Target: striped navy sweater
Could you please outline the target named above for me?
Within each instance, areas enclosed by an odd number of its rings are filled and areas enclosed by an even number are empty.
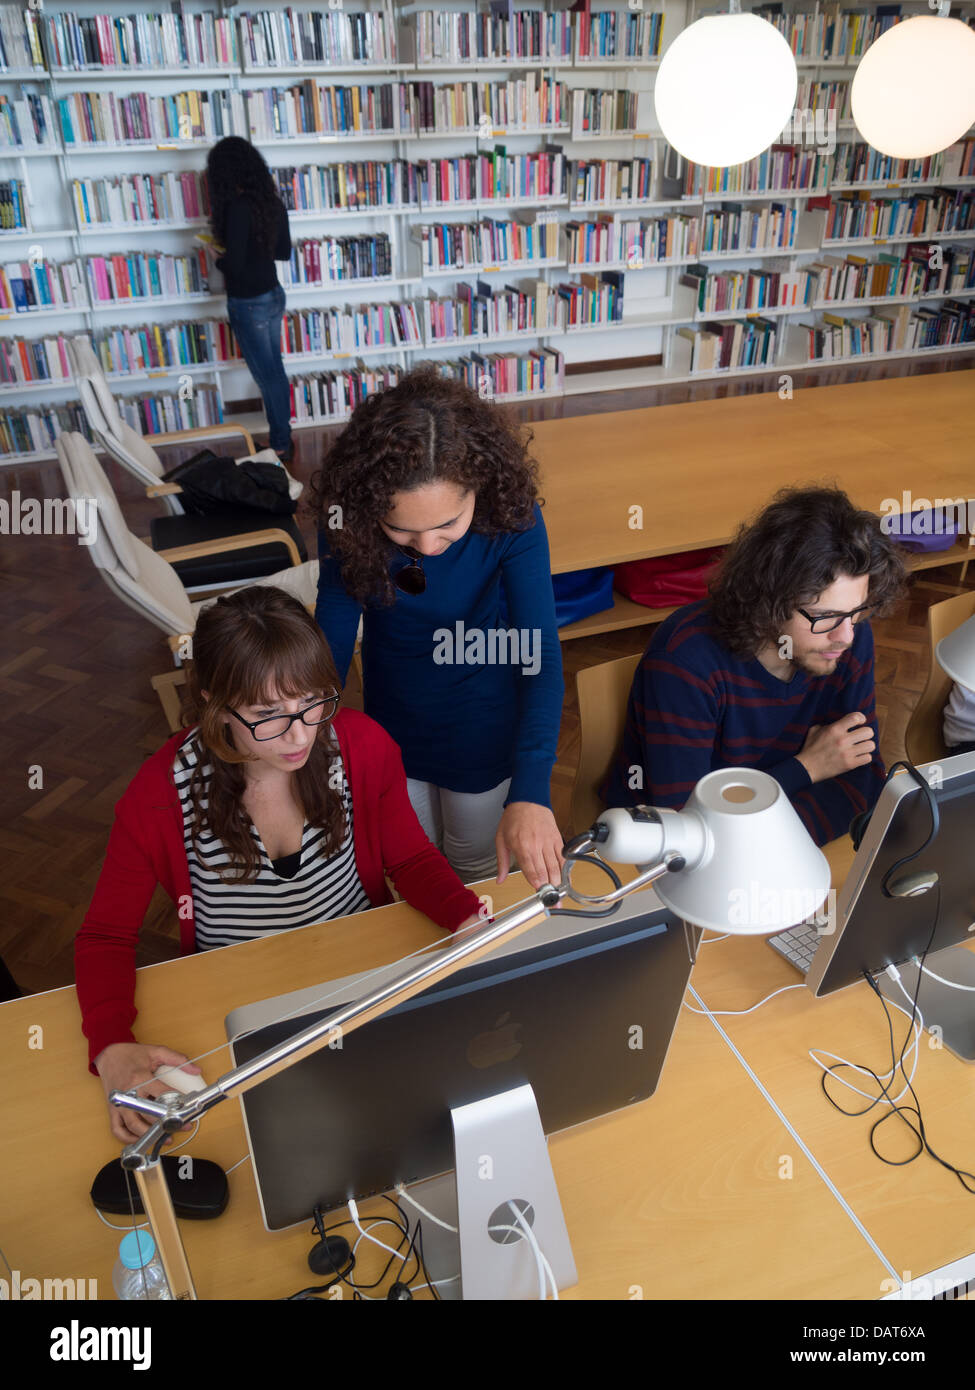
[[[629,698],[623,744],[603,791],[608,806],[646,804],[681,809],[699,778],[718,768],[744,765],[765,771],[780,783],[813,839],[819,846],[847,832],[854,815],[873,806],[885,779],[880,755],[874,704],[873,636],[867,621],[856,625],[853,645],[840,659],[832,675],[817,677],[798,669],[787,683],[765,669],[756,658],[738,659],[721,642],[712,628],[707,600],[680,609],[657,628],[635,675]],[[831,724],[852,711],[862,711],[871,725],[878,748],[869,764],[814,784],[797,757],[812,726]]]

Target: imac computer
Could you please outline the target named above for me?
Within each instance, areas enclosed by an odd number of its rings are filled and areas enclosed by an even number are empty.
[[[598,921],[574,911],[554,913],[529,932],[240,1096],[265,1226],[271,1231],[310,1221],[316,1206],[325,1212],[357,1199],[458,1171],[441,1183],[454,1224],[461,1208],[459,1260],[463,1268],[463,1297],[530,1296],[537,1290],[537,1266],[530,1249],[521,1252],[521,1292],[477,1293],[477,1267],[494,1259],[501,1246],[488,1232],[505,1224],[505,1202],[516,1199],[532,1220],[540,1248],[550,1256],[559,1239],[545,1227],[545,1184],[521,1166],[532,1161],[535,1130],[543,1167],[548,1164],[544,1136],[649,1098],[657,1084],[672,1037],[701,934],[663,907],[651,889],[627,896],[613,916]],[[235,1010],[225,1020],[235,1067],[328,1015],[402,968],[393,964],[386,971],[343,979]],[[508,1135],[506,1114],[526,1104],[531,1115],[515,1117]],[[568,1271],[559,1276],[563,1287],[576,1281],[569,1248]],[[564,1223],[549,1165],[556,1224]],[[424,1246],[436,1228],[424,1221]]]
[[[939,826],[929,845],[907,863],[900,863],[924,845],[933,828],[928,792],[906,771],[896,771],[884,786],[836,904],[835,922],[823,931],[806,979],[817,998],[847,987],[871,974],[888,998],[908,1009],[915,995],[927,1030],[938,1029],[946,1047],[968,1061],[975,1057],[975,952],[958,948],[975,940],[975,753],[965,753],[917,768],[936,804]],[[908,999],[885,973],[892,965],[898,968]],[[918,988],[918,968],[912,962],[927,953]]]

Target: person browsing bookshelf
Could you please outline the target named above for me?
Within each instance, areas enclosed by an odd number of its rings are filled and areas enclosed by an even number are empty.
[[[644,804],[681,809],[700,777],[717,768],[747,766],[766,771],[779,782],[818,846],[846,833],[854,816],[872,808],[884,781],[875,711],[873,641],[869,618],[887,610],[903,589],[905,570],[900,556],[871,513],[857,510],[840,489],[816,488],[782,490],[751,525],[743,526],[724,556],[707,598],[680,609],[658,627],[635,674],[629,698],[622,746],[601,793],[609,806]]]
[[[241,353],[262,395],[269,426],[269,445],[287,465],[295,454],[290,425],[290,386],[281,357],[281,333],[286,297],[278,278],[274,262],[290,260],[292,247],[286,210],[266,162],[255,147],[239,136],[229,136],[219,141],[208,153],[207,172],[213,238],[222,250],[213,261],[225,277],[228,318]]]
[[[410,804],[399,750],[381,726],[357,710],[337,710],[340,686],[328,645],[317,623],[296,599],[273,586],[253,586],[217,600],[199,615],[188,676],[189,711],[194,721],[145,761],[118,803],[103,867],[75,946],[76,985],[92,1071],[99,1075],[106,1093],[138,1086],[151,1097],[168,1089],[152,1077],[159,1065],[181,1066],[188,1058],[170,1046],[137,1042],[133,1033],[137,937],[153,892],[160,883],[179,909],[181,954],[219,948],[366,910],[392,901],[387,876],[401,897],[449,933],[478,921],[481,906],[425,835]],[[129,1143],[148,1127],[135,1112],[110,1108],[112,1134]]]
[[[312,503],[319,529],[320,577],[316,616],[329,641],[342,680],[347,674],[361,617],[364,706],[402,748],[410,798],[424,829],[465,882],[497,873],[503,882],[514,860],[534,887],[560,878],[562,838],[550,806],[550,780],[556,754],[563,693],[562,670],[546,531],[537,496],[537,464],[528,457],[527,443],[502,409],[459,382],[422,368],[358,406],[312,481]]]

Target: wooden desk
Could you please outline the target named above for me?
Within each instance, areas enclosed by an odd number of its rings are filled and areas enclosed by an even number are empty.
[[[684,1010],[657,1093],[650,1101],[554,1137],[549,1148],[581,1279],[570,1298],[705,1298],[873,1298],[887,1270],[813,1169],[708,1020]],[[113,1297],[110,1276],[120,1236],[103,1227],[87,1199],[92,1176],[119,1151],[109,1132],[100,1083],[88,1071],[73,989],[63,989],[0,1006],[0,1086],[5,1120],[0,1135],[0,1188],[4,1195],[3,1247],[9,1262],[23,1277],[97,1279],[101,1298]],[[222,1030],[225,1013],[244,1003],[381,964],[434,940],[434,928],[405,904],[396,904],[347,919],[147,968],[137,973],[138,1037],[181,1048],[193,1057],[217,1047],[201,1064],[209,1080],[230,1068]],[[230,1174],[231,1206],[216,1222],[181,1224],[190,1262],[201,1298],[277,1298],[307,1285],[310,1238],[305,1228],[269,1235],[262,1227],[249,1163]],[[233,1100],[205,1115],[199,1134],[183,1152],[213,1159],[229,1170],[246,1152],[239,1105]],[[498,908],[526,895],[520,874],[504,885],[488,884]],[[782,1155],[795,1158],[792,1179],[780,1177]],[[29,1028],[42,1027],[42,1048],[29,1047]]]
[[[720,1025],[829,1175],[899,1277],[922,1278],[975,1252],[972,1222],[975,1199],[963,1190],[956,1177],[924,1153],[906,1167],[887,1166],[870,1151],[869,1128],[889,1107],[879,1106],[863,1117],[848,1119],[831,1106],[821,1090],[820,1070],[808,1055],[809,1048],[823,1049],[882,1073],[890,1067],[888,1030],[881,1004],[865,982],[818,1000],[804,986],[774,998],[754,1014],[719,1018]],[[919,1063],[914,1081],[930,1143],[936,1152],[960,1168],[972,1171],[975,1143],[975,1070],[921,1033]],[[744,1010],[778,989],[799,982],[797,973],[761,939],[738,937],[703,945],[690,982],[709,1010]],[[874,1138],[879,1150],[894,1160],[906,1159],[917,1145],[901,1121],[890,1119]],[[836,882],[841,882],[854,855],[849,840],[827,847]],[[868,1102],[833,1082],[829,1092],[848,1111],[868,1106]],[[907,1031],[908,1018],[892,1010],[897,1052]],[[840,1074],[874,1095],[875,1084],[847,1070]],[[893,1291],[888,1269],[872,1297]],[[903,1079],[890,1090],[899,1093]],[[903,1104],[914,1104],[908,1093]]]
[[[745,520],[761,509],[781,486],[836,482],[859,506],[881,515],[882,503],[924,487],[927,498],[968,498],[972,492],[971,410],[975,395],[975,371],[964,371],[808,389],[795,382],[793,399],[783,401],[776,392],[533,423],[533,453],[540,463],[553,574],[726,544]],[[619,596],[615,609],[561,629],[563,639],[662,619],[673,609],[649,610]],[[942,555],[915,557],[913,568],[968,560],[971,552],[966,538]],[[631,507],[642,507],[642,527],[633,528]]]

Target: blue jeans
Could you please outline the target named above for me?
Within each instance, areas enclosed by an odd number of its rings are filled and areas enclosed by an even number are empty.
[[[283,366],[280,347],[282,322],[286,300],[284,289],[279,285],[274,289],[253,298],[227,297],[228,318],[243,357],[262,395],[269,426],[269,446],[279,452],[285,452],[291,444],[289,381]]]

